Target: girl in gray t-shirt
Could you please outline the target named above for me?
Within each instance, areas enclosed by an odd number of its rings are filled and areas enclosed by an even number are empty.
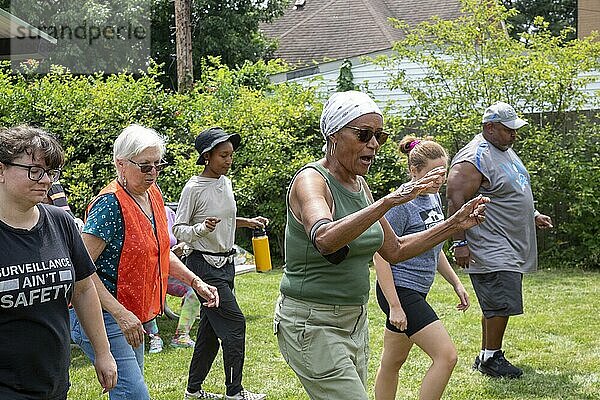
[[[420,391],[422,398],[440,399],[457,361],[456,349],[446,330],[433,309],[425,300],[433,282],[436,270],[452,285],[460,301],[457,310],[465,311],[469,306],[469,297],[459,279],[442,251],[443,243],[431,249],[413,258],[391,266],[376,253],[374,260],[377,277],[377,297],[380,306],[387,316],[386,327],[384,335],[384,347],[380,367],[377,373],[375,387],[376,399],[395,398],[398,381],[398,372],[414,344],[420,347],[431,357],[433,362],[423,379]],[[426,193],[409,202],[390,209],[385,216],[396,233],[399,237],[429,229],[444,220],[438,186],[433,187]],[[448,157],[442,146],[430,140],[421,140],[408,135],[400,143],[401,152],[407,154],[409,170],[412,181],[402,186],[408,186],[434,168],[447,167]]]

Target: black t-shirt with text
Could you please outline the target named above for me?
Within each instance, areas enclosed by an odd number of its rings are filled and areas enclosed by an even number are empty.
[[[40,217],[36,225],[30,230],[13,228],[0,221],[0,337],[2,341],[0,348],[0,399],[64,399],[69,388],[70,332],[68,308],[74,288],[74,283],[91,275],[96,269],[83,243],[73,220],[66,212],[54,206],[38,205]]]

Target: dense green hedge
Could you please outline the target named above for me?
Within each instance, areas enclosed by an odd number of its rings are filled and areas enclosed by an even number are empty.
[[[130,123],[138,123],[155,129],[168,138],[167,160],[172,164],[160,175],[160,184],[168,201],[177,201],[183,185],[191,175],[199,172],[192,140],[206,127],[217,125],[242,135],[243,140],[230,175],[233,181],[240,215],[254,216],[259,214],[272,218],[271,243],[274,256],[281,257],[285,219],[285,193],[293,173],[303,164],[321,157],[323,140],[317,127],[323,99],[312,89],[290,84],[272,85],[265,78],[267,73],[280,70],[282,65],[272,62],[247,65],[233,72],[214,59],[204,64],[203,78],[190,94],[179,94],[163,90],[159,83],[158,69],[153,68],[145,75],[135,78],[128,75],[102,76],[74,76],[59,68],[47,76],[12,75],[6,65],[0,68],[0,127],[26,123],[39,126],[57,135],[66,149],[68,160],[62,180],[76,213],[80,215],[95,193],[115,176],[112,160],[112,143],[121,130]],[[544,237],[544,246],[552,252],[558,262],[577,262],[584,266],[597,266],[600,253],[598,239],[600,186],[598,128],[596,124],[576,126],[566,135],[561,132],[537,130],[519,145],[518,150],[534,177],[534,189],[540,210],[551,215],[559,224],[555,233]],[[376,198],[386,194],[407,178],[403,159],[398,158],[394,144],[392,140],[381,149],[368,179]]]
[[[181,190],[188,178],[202,169],[194,164],[197,157],[193,145],[195,136],[208,127],[217,125],[242,135],[243,140],[230,175],[233,181],[240,215],[254,216],[259,214],[271,218],[271,241],[275,257],[281,258],[285,217],[285,192],[293,173],[303,165],[322,156],[321,148],[323,141],[318,129],[322,100],[313,89],[306,89],[298,85],[270,85],[267,75],[283,68],[278,62],[247,64],[235,71],[221,65],[217,58],[204,63],[203,81],[198,81],[192,93],[180,94],[163,90],[159,83],[160,71],[154,67],[146,74],[136,78],[129,75],[93,76],[75,76],[58,67],[49,75],[11,75],[7,64],[0,67],[0,127],[26,123],[41,127],[58,136],[66,150],[68,162],[61,179],[75,213],[81,216],[86,205],[101,188],[115,176],[112,160],[112,142],[126,125],[136,123],[153,128],[168,138],[166,159],[172,165],[160,174],[160,184],[167,201],[178,201]],[[379,169],[382,182],[390,182]],[[375,185],[386,191],[389,185]]]
[[[572,31],[566,29],[556,36],[549,29],[549,24],[540,17],[535,18],[535,28],[516,39],[506,34],[512,29],[510,21],[517,11],[505,9],[498,1],[460,0],[463,12],[454,20],[431,19],[412,27],[397,20],[396,27],[404,31],[404,38],[395,43],[392,55],[379,58],[378,62],[391,73],[390,88],[410,95],[412,102],[402,115],[396,115],[393,123],[407,131],[414,129],[434,136],[453,154],[481,130],[481,115],[488,105],[500,100],[510,103],[529,120],[530,125],[520,130],[515,148],[529,170],[538,210],[552,216],[556,227],[539,235],[543,257],[559,264],[579,264],[598,268],[600,261],[600,188],[600,171],[598,165],[600,154],[600,127],[592,121],[593,115],[581,111],[600,107],[600,97],[590,89],[600,80],[600,44],[597,34],[578,40],[568,40]],[[403,67],[408,61],[423,66],[421,76],[408,75]]]
[[[47,76],[13,75],[5,64],[0,70],[0,127],[26,123],[41,127],[57,135],[65,148],[68,160],[62,179],[74,211],[80,215],[95,193],[115,176],[112,160],[112,142],[126,125],[136,123],[153,128],[168,138],[167,160],[172,165],[160,175],[160,184],[168,201],[177,201],[182,187],[191,175],[199,172],[193,142],[196,135],[208,127],[218,125],[228,130],[240,133],[244,142],[238,153],[231,174],[235,186],[240,215],[263,215],[273,219],[272,230],[276,254],[283,241],[285,189],[294,170],[319,156],[321,139],[318,133],[318,118],[322,104],[314,92],[294,85],[269,86],[266,73],[282,69],[278,63],[247,65],[234,73],[214,59],[205,64],[204,78],[191,93],[184,95],[163,90],[159,83],[157,68],[136,79],[129,75],[93,76],[74,76],[59,67]]]
[[[600,269],[600,127],[596,117],[591,113],[576,115],[569,115],[563,130],[556,130],[539,123],[525,132],[523,140],[515,148],[524,160],[532,177],[532,187],[539,211],[552,216],[556,228],[539,235],[542,252],[558,266],[577,265]],[[543,120],[552,116],[543,116]]]

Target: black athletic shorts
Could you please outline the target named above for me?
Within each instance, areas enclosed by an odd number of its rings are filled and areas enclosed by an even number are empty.
[[[396,286],[396,291],[402,307],[407,317],[407,329],[403,332],[390,323],[389,317],[390,311],[389,305],[378,283],[376,284],[376,295],[380,307],[387,317],[386,322],[386,328],[397,333],[404,333],[410,337],[428,325],[439,319],[436,313],[426,301],[426,294],[421,293],[414,290]]]
[[[522,314],[523,310],[522,283],[523,274],[518,272],[501,271],[478,274],[470,274],[470,278],[484,317],[489,318],[499,316],[503,317]]]

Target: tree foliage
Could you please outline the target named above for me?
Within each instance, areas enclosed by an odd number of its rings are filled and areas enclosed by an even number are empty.
[[[535,21],[538,16],[543,17],[548,23],[548,29],[554,36],[560,36],[562,31],[566,28],[571,28],[566,35],[567,40],[571,40],[576,37],[577,11],[577,0],[501,0],[502,4],[508,9],[515,9],[519,12],[506,20],[512,26],[511,35],[513,38],[518,39],[520,33],[530,33],[534,30],[538,29]]]
[[[255,62],[271,54],[276,49],[276,43],[272,40],[265,37],[259,30],[259,24],[263,22],[269,22],[282,14],[289,0],[268,0],[264,1],[250,0],[191,0],[192,15],[191,16],[194,68],[195,77],[199,78],[202,71],[201,64],[207,56],[219,56],[223,64],[232,68],[240,66],[246,61]],[[173,2],[169,0],[153,0],[152,39],[152,51],[153,59],[159,63],[164,63],[167,78],[171,87],[176,87],[175,33],[174,29],[175,23]]]
[[[341,65],[339,75],[337,79],[337,91],[340,92],[348,91],[352,90],[356,90],[356,86],[353,81],[354,77],[352,71],[352,64],[350,60],[346,59]]]
[[[58,64],[71,66],[73,71],[87,71],[86,67],[92,64],[98,67],[93,71],[123,71],[128,65],[122,62],[123,58],[146,62],[149,55],[158,64],[164,64],[164,73],[160,77],[161,82],[172,88],[176,88],[175,10],[173,0],[127,0],[117,1],[95,0],[39,0],[13,1],[13,7],[20,10],[19,16],[36,26],[49,27],[59,25],[66,20],[71,24],[102,27],[114,25],[114,21],[126,21],[132,24],[151,28],[150,49],[117,47],[118,51],[112,53],[110,47],[96,48],[103,56],[95,58],[83,57],[90,48],[89,43],[59,40],[58,47],[42,65]],[[272,54],[276,47],[276,42],[259,32],[259,23],[269,22],[282,14],[290,0],[191,0],[191,22],[195,78],[199,79],[202,70],[201,65],[206,57],[220,57],[221,63],[232,68],[242,66],[246,61],[255,62]],[[12,0],[0,0],[0,7],[10,10]],[[117,45],[123,41],[103,41],[104,46]],[[137,73],[139,69],[131,68],[127,72]],[[53,32],[45,30],[53,36]]]
[[[240,216],[264,215],[271,219],[273,254],[281,254],[285,216],[285,194],[288,183],[296,169],[321,155],[322,138],[318,131],[318,120],[321,109],[321,100],[313,90],[296,85],[271,85],[266,76],[281,71],[282,65],[275,61],[246,64],[241,68],[234,70],[222,65],[217,58],[210,58],[201,64],[202,78],[190,93],[180,94],[163,90],[159,82],[160,70],[153,66],[146,74],[135,78],[127,74],[104,76],[75,76],[62,67],[54,67],[50,74],[43,76],[23,74],[13,75],[5,63],[0,69],[0,126],[12,126],[23,123],[33,124],[56,134],[65,148],[68,160],[61,180],[69,196],[69,201],[77,214],[81,216],[86,205],[103,186],[115,177],[112,155],[112,143],[125,126],[136,123],[155,129],[168,139],[166,159],[171,165],[160,174],[159,183],[167,201],[178,201],[181,190],[189,177],[201,171],[195,164],[196,156],[193,144],[196,135],[206,128],[218,125],[229,131],[239,133],[243,140],[230,175],[233,181]]]
[[[597,265],[600,258],[600,217],[593,210],[598,207],[600,176],[598,165],[600,150],[600,129],[579,111],[597,106],[597,96],[585,90],[586,85],[598,80],[600,68],[600,44],[591,39],[569,41],[566,30],[556,37],[549,29],[549,25],[541,17],[535,20],[536,30],[521,35],[527,40],[518,40],[506,34],[503,25],[517,12],[505,8],[493,0],[462,0],[464,14],[454,21],[430,20],[411,30],[398,21],[396,26],[405,30],[406,38],[395,45],[393,56],[381,58],[378,62],[394,71],[399,63],[408,60],[424,66],[421,79],[409,79],[402,70],[391,79],[391,87],[409,94],[414,102],[406,114],[397,118],[395,123],[407,129],[417,129],[438,137],[453,154],[481,129],[481,117],[486,106],[499,100],[513,104],[520,113],[528,114],[531,124],[523,133],[515,147],[530,171],[538,209],[553,216],[558,228],[543,238],[548,247],[565,258],[572,257],[588,265]]]
[[[147,68],[150,55],[150,26],[151,0],[122,0],[118,1],[96,0],[38,0],[18,1],[3,0],[3,6],[10,7],[9,11],[29,24],[57,39],[57,43],[45,59],[39,61],[38,71],[46,73],[52,65],[68,66],[75,73],[118,72],[138,72],[138,70]],[[19,32],[25,37],[31,33]]]

